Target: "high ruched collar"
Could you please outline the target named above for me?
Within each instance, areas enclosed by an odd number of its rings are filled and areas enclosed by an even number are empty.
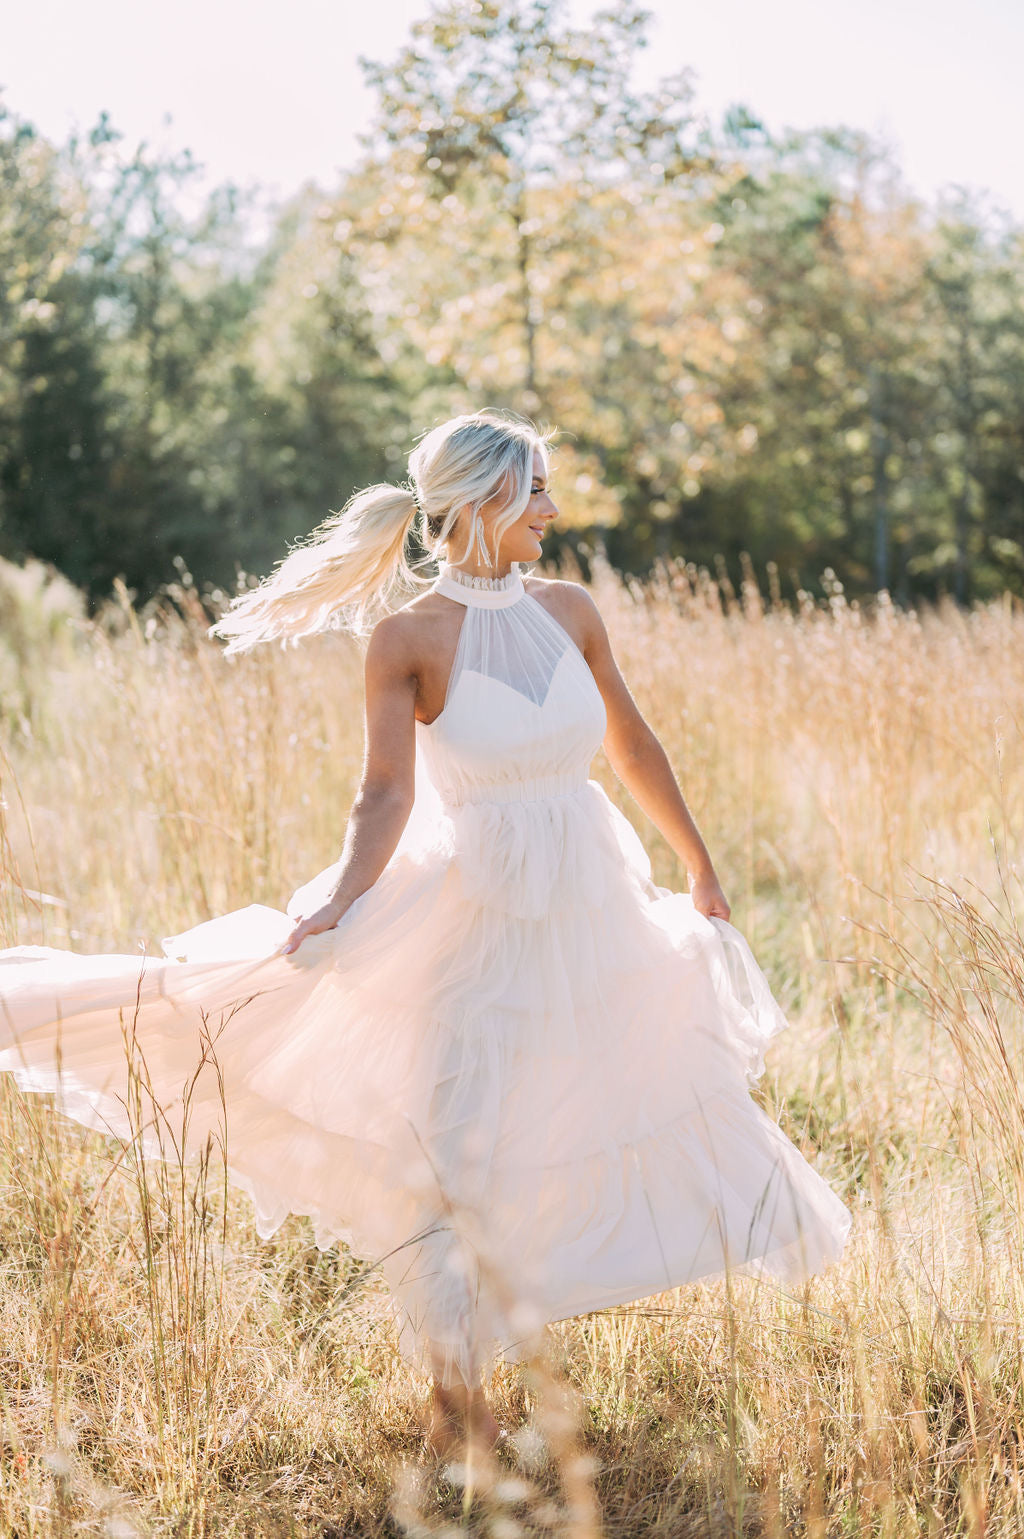
[[[464,572],[447,562],[441,562],[439,574],[433,585],[433,590],[468,606],[498,608],[516,603],[525,593],[525,586],[517,563],[513,563],[510,572],[503,577],[493,578],[477,577]]]

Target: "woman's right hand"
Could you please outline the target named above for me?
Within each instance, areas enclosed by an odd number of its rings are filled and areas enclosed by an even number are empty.
[[[302,919],[295,927],[282,948],[282,954],[286,955],[295,952],[307,936],[326,932],[337,927],[344,910],[341,905],[334,903],[327,903],[310,915]]]

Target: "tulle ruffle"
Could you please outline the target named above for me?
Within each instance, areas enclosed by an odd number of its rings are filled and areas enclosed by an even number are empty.
[[[296,915],[323,900],[333,867],[295,894],[290,916],[254,906],[167,940],[173,960],[81,957],[38,949],[3,957],[3,1005],[12,1041],[0,1060],[25,1089],[58,1091],[65,1110],[82,1123],[132,1137],[126,1063],[117,1046],[142,1056],[152,1097],[194,1151],[211,1135],[224,1140],[233,1179],[253,1197],[260,1233],[269,1236],[290,1212],[309,1214],[321,1247],[340,1240],[381,1265],[392,1287],[403,1352],[418,1365],[466,1373],[501,1349],[514,1358],[540,1323],[621,1302],[736,1267],[791,1280],[816,1272],[840,1254],[851,1217],[844,1205],[747,1093],[763,1069],[766,1044],[787,1024],[743,936],[729,922],[701,917],[688,896],[654,886],[641,840],[595,781],[542,803],[420,804],[393,862],[331,932],[309,938],[292,957],[276,954]]]
[[[341,1241],[382,1268],[392,1288],[401,1348],[415,1363],[467,1378],[498,1351],[520,1356],[542,1324],[739,1268],[791,1282],[819,1271],[842,1253],[850,1212],[750,1096],[769,1043],[787,1024],[742,934],[728,922],[699,915],[689,896],[656,886],[640,838],[586,770],[607,729],[603,701],[582,653],[549,611],[517,583],[480,601],[475,588],[451,584],[465,611],[443,711],[417,728],[415,807],[387,868],[330,932],[307,938],[295,955],[279,951],[295,920],[323,906],[339,874],[335,863],[296,891],[283,914],[256,904],[166,939],[166,958],[88,957],[30,948],[0,956],[1,1064],[27,1090],[56,1092],[70,1116],[165,1156],[221,1141],[233,1179],[252,1196],[260,1233],[269,1236],[290,1212],[310,1216],[319,1246]]]

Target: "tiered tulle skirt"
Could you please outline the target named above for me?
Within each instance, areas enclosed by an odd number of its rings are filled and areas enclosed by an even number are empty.
[[[0,1061],[27,1090],[56,1090],[71,1117],[126,1138],[138,1132],[127,1105],[128,1049],[144,1062],[150,1096],[177,1121],[187,1100],[187,1147],[223,1138],[231,1176],[251,1195],[264,1236],[290,1213],[309,1214],[321,1247],[341,1239],[368,1261],[380,1261],[393,1293],[402,1350],[419,1365],[468,1374],[498,1351],[520,1356],[542,1323],[640,1298],[732,1268],[794,1282],[819,1272],[842,1254],[850,1211],[750,1095],[770,1039],[787,1024],[743,936],[728,922],[699,916],[688,896],[656,887],[636,832],[593,780],[540,799],[468,803],[412,824],[383,876],[348,911],[335,931],[309,938],[293,956],[275,954],[292,921],[258,906],[213,921],[167,943],[174,960],[80,956],[31,947],[3,954],[0,983],[9,1044]],[[329,871],[288,906],[308,912]]]

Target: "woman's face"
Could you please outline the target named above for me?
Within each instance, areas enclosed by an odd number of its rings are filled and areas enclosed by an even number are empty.
[[[535,449],[533,455],[531,491],[526,511],[501,534],[497,556],[499,568],[513,562],[529,563],[538,559],[542,553],[542,538],[549,524],[558,514],[558,510],[548,492],[543,460],[539,451]],[[489,551],[493,552],[492,526],[495,518],[507,508],[507,493],[500,493],[482,505],[480,512],[486,544]],[[465,548],[468,523],[462,516],[447,548],[456,561],[461,560]],[[468,559],[475,563],[479,558],[479,552],[473,552]]]

